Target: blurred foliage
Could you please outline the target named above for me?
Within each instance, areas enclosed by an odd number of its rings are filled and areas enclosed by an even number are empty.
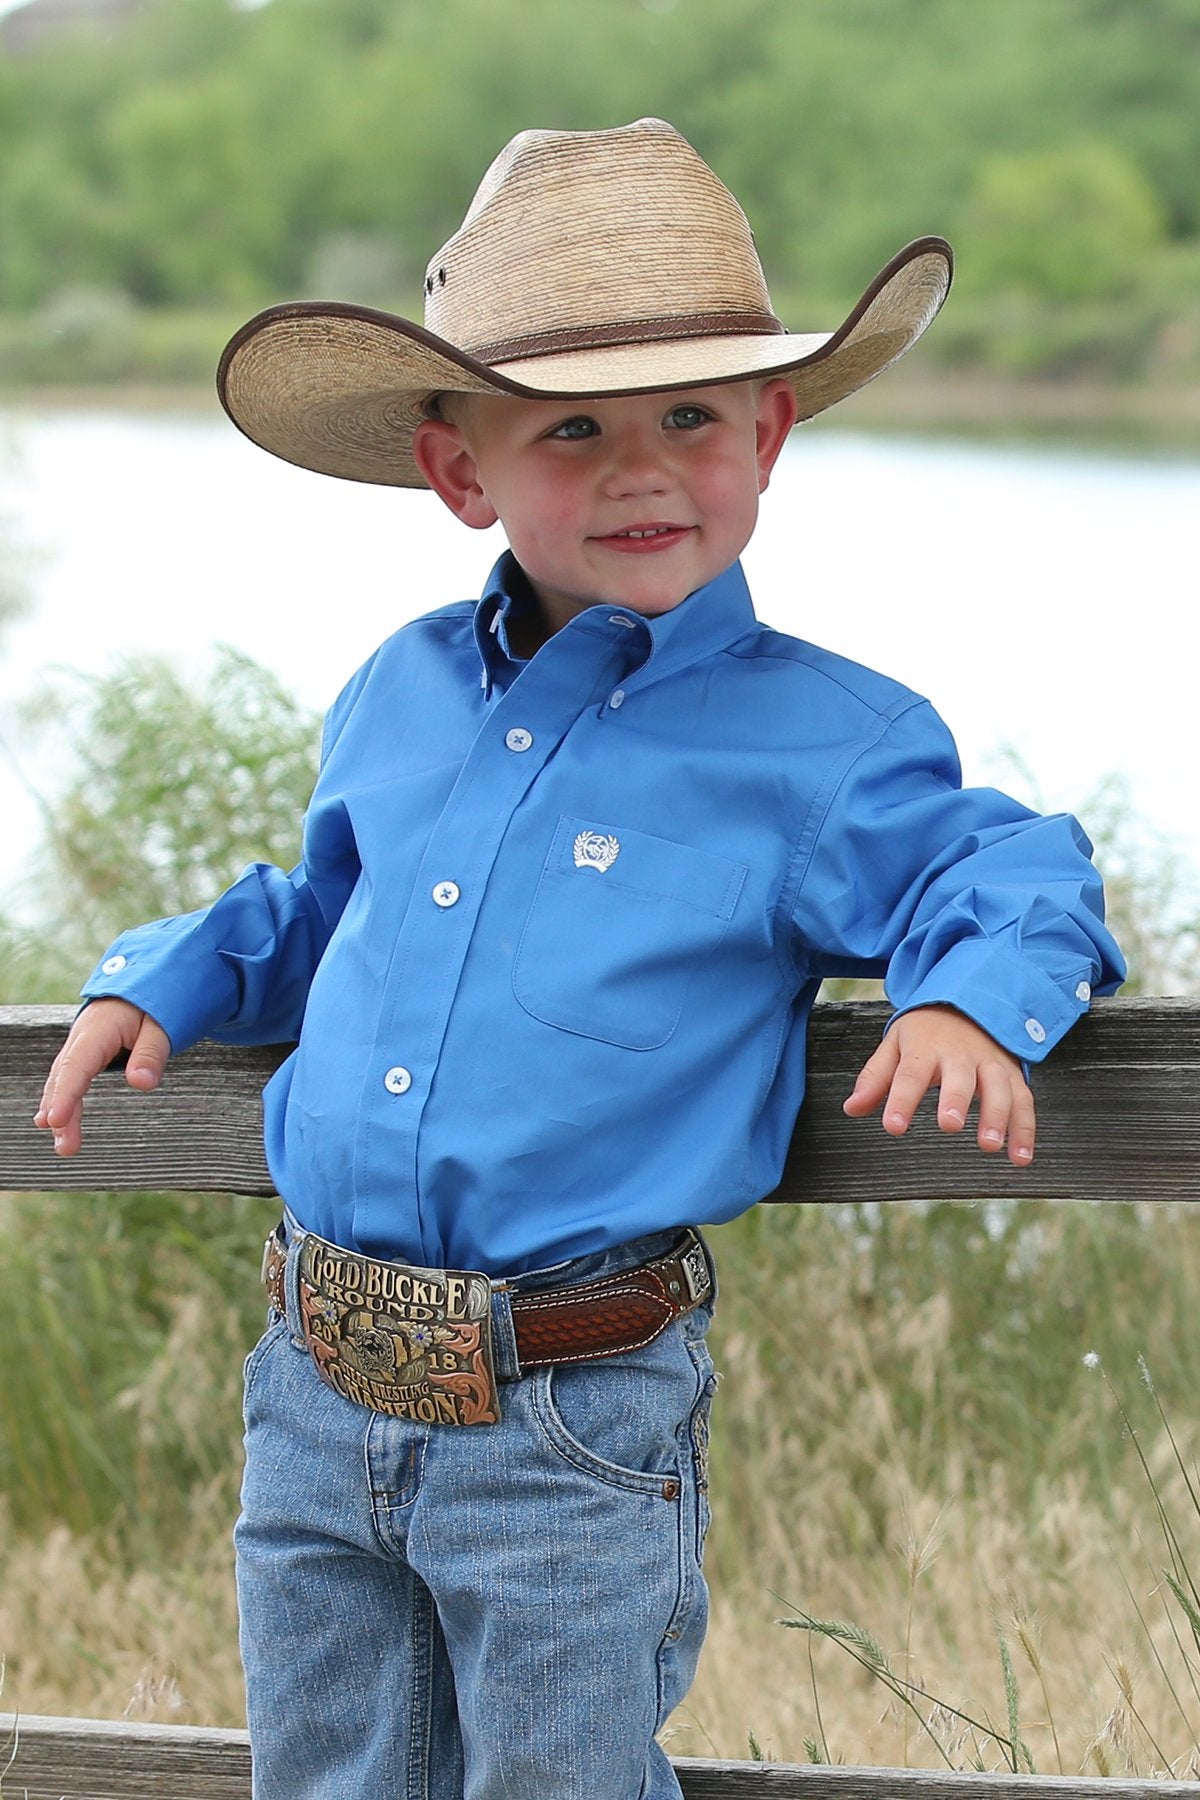
[[[0,510],[0,640],[10,623],[21,616],[28,606],[29,598],[15,522],[6,511]]]
[[[36,942],[10,927],[5,997],[9,1002],[37,997],[71,998],[98,949],[132,922],[193,910],[207,903],[254,860],[290,866],[299,858],[301,818],[315,778],[320,725],[266,669],[238,651],[222,648],[205,686],[191,687],[167,659],[131,655],[102,677],[74,674],[47,685],[22,708],[23,760],[62,782],[59,792],[42,793],[43,833],[33,880],[47,924]]]
[[[1021,293],[1074,301],[1125,296],[1137,289],[1146,258],[1153,256],[1165,239],[1165,213],[1150,183],[1119,149],[1103,141],[1079,141],[1041,151],[987,158],[980,167],[969,212],[980,245],[968,277],[969,285],[988,291]]]
[[[960,252],[962,330],[938,331],[928,353],[989,360],[1019,373],[1196,378],[1200,365],[1193,278],[1200,249],[1200,8],[1185,0],[1008,0],[992,7],[965,0],[607,0],[570,8],[545,0],[279,0],[247,9],[223,0],[150,0],[124,24],[0,52],[0,313],[38,320],[63,355],[54,366],[21,329],[0,331],[5,380],[104,379],[120,374],[118,295],[135,312],[213,310],[217,342],[254,306],[308,293],[417,310],[424,263],[457,223],[485,166],[509,137],[524,127],[595,128],[655,112],[678,124],[735,190],[752,219],[780,312],[800,329],[835,324],[877,268],[909,236],[944,231]],[[81,354],[79,294],[91,296],[98,350]],[[136,330],[125,349],[142,368]]]
[[[57,1520],[82,1533],[111,1526],[121,1555],[150,1562],[176,1555],[194,1526],[197,1495],[212,1488],[223,1532],[236,1504],[240,1363],[265,1314],[255,1277],[255,1252],[278,1213],[277,1202],[226,1196],[136,1193],[0,1196],[9,1275],[20,1290],[0,1324],[0,1350],[19,1364],[0,1411],[0,1489],[13,1529],[36,1531]],[[42,924],[37,934],[0,920],[6,1002],[71,999],[100,947],[129,922],[191,909],[209,900],[254,859],[290,864],[298,857],[301,816],[315,777],[319,722],[296,703],[267,670],[239,653],[223,648],[204,684],[189,685],[166,659],[130,656],[102,677],[75,676],[45,688],[26,709],[30,761],[42,774],[44,833],[38,876]]]

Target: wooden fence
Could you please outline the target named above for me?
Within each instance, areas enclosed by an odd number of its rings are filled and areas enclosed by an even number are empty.
[[[776,1201],[898,1201],[1025,1197],[1111,1201],[1200,1198],[1200,1001],[1115,999],[1099,1002],[1036,1076],[1040,1130],[1037,1160],[1030,1171],[1013,1170],[1002,1157],[981,1158],[969,1134],[948,1139],[923,1115],[904,1140],[890,1140],[875,1125],[845,1120],[840,1103],[880,1032],[887,1008],[863,1002],[818,1007],[811,1032],[811,1087]],[[206,1043],[173,1062],[163,1087],[150,1097],[133,1093],[115,1071],[101,1078],[88,1102],[85,1151],[71,1162],[60,1162],[30,1123],[46,1068],[66,1032],[71,1008],[0,1008],[0,1189],[86,1190],[173,1189],[261,1194],[273,1191],[261,1151],[259,1093],[284,1050],[234,1050]],[[249,1748],[243,1732],[0,1715],[0,1788],[5,1800],[249,1800]],[[1113,1800],[1200,1800],[1200,1780],[1158,1782],[681,1760],[676,1765],[686,1800]]]

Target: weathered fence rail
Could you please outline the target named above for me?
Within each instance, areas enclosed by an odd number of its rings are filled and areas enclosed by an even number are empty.
[[[887,1008],[863,1002],[818,1007],[811,1034],[813,1079],[776,1201],[978,1200],[1011,1196],[1108,1201],[1200,1200],[1200,1001],[1190,999],[1102,1000],[1036,1077],[1040,1126],[1038,1155],[1031,1171],[1014,1171],[1002,1157],[980,1157],[970,1133],[948,1140],[923,1116],[904,1140],[889,1140],[876,1126],[845,1119],[840,1104],[882,1027]],[[0,1007],[0,1189],[119,1190],[169,1188],[267,1195],[273,1192],[260,1143],[260,1090],[285,1050],[233,1050],[206,1043],[176,1060],[156,1095],[135,1095],[114,1071],[101,1078],[88,1102],[84,1152],[68,1164],[54,1158],[48,1140],[30,1125],[46,1067],[62,1039],[73,1009]],[[0,1791],[10,1800],[249,1800],[249,1748],[242,1732],[0,1715]],[[1099,1781],[1022,1775],[855,1769],[681,1759],[676,1765],[687,1800],[1110,1800],[1200,1800],[1200,1781]]]
[[[0,1714],[0,1772],[5,1800],[26,1800],[250,1800],[250,1752],[245,1732],[46,1718],[18,1721],[16,1759],[6,1776],[4,1743],[14,1721]],[[677,1759],[675,1765],[686,1800],[1196,1800],[1200,1782],[1091,1781],[1022,1775],[849,1768]],[[393,1800],[392,1796],[347,1795],[344,1800]]]
[[[1100,1000],[1035,1076],[1040,1118],[1039,1153],[1031,1170],[1015,1170],[1001,1157],[981,1158],[969,1131],[955,1141],[937,1132],[930,1116],[921,1115],[905,1140],[890,1140],[876,1128],[844,1118],[840,1104],[889,1015],[886,1006],[854,1001],[817,1007],[812,1028],[810,1090],[776,1200],[966,1200],[1022,1194],[1045,1199],[1200,1199],[1200,999]],[[273,1192],[260,1142],[260,1089],[285,1049],[237,1050],[206,1042],[175,1061],[161,1089],[150,1097],[132,1092],[115,1072],[100,1079],[89,1102],[84,1153],[67,1163],[54,1157],[47,1135],[29,1129],[47,1064],[60,1044],[74,1009],[0,1006],[0,1188],[110,1190],[169,1188],[259,1194]]]

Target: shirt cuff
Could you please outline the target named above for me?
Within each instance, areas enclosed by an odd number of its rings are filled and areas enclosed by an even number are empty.
[[[170,1041],[172,1055],[178,1055],[217,1028],[236,1008],[237,992],[234,976],[209,954],[193,961],[186,973],[179,968],[182,947],[173,934],[163,933],[159,942],[144,928],[118,938],[108,949],[80,991],[85,1003],[108,997],[120,998],[146,1013],[163,1029]],[[163,966],[169,951],[172,966],[170,976]]]
[[[1093,968],[1083,964],[1057,978],[1007,947],[991,941],[972,939],[955,944],[909,995],[888,994],[897,1008],[896,1016],[928,1005],[949,1005],[968,1016],[1013,1055],[1024,1062],[1040,1062],[1087,1010],[1092,996]]]

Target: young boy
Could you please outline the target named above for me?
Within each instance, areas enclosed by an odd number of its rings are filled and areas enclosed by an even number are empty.
[[[429,265],[425,327],[355,306],[276,307],[247,324],[224,353],[219,384],[229,414],[258,443],[295,463],[352,479],[429,486],[468,527],[502,521],[509,543],[478,602],[430,612],[385,643],[333,706],[298,870],[251,869],[207,911],[128,932],[103,958],[36,1118],[73,1155],[88,1083],[124,1047],[132,1086],[154,1088],[168,1058],[206,1034],[235,1042],[299,1040],[265,1094],[267,1153],[287,1214],[266,1255],[274,1321],[247,1363],[247,1462],[236,1548],[257,1800],[640,1800],[680,1793],[655,1734],[689,1685],[704,1632],[704,1446],[713,1377],[704,1342],[714,1288],[698,1225],[733,1217],[776,1185],[804,1086],[805,1025],[822,976],[884,974],[898,1014],[845,1105],[901,1134],[932,1086],[942,1129],[959,1132],[977,1101],[979,1147],[1030,1163],[1035,1109],[1023,1073],[1122,972],[1082,833],[989,791],[962,792],[953,745],[929,706],[890,680],[758,624],[737,563],[788,430],[886,368],[932,321],[950,281],[949,247],[930,237],[899,253],[833,335],[789,336],[773,315],[744,215],[692,148],[660,120],[606,132],[521,134],[489,170],[462,227]]]

